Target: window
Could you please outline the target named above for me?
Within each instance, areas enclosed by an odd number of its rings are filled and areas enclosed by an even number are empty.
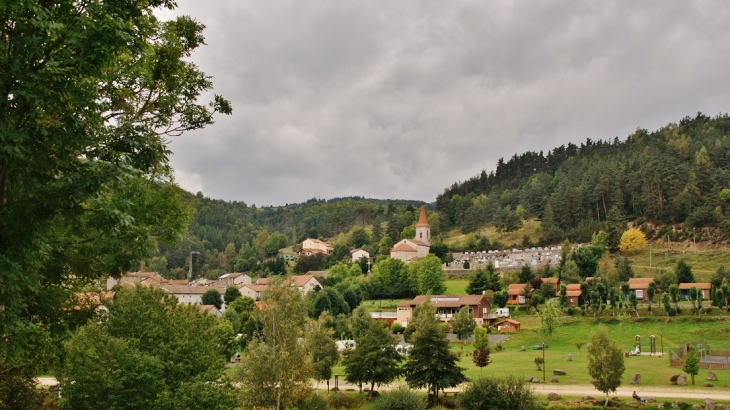
[[[644,296],[643,290],[636,290],[636,297],[639,298],[643,298]]]

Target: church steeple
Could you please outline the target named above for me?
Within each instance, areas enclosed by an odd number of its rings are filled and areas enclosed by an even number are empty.
[[[425,243],[430,246],[430,226],[428,223],[426,215],[425,207],[426,206],[422,205],[420,212],[418,223],[415,225],[416,233],[416,237],[415,239]]]

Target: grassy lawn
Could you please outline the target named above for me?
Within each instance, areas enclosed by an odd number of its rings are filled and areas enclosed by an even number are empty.
[[[531,350],[531,346],[540,344],[544,338],[549,347],[545,352],[547,380],[551,379],[553,368],[567,371],[567,376],[557,376],[561,383],[568,383],[571,379],[586,385],[591,381],[587,371],[588,358],[585,346],[579,351],[573,343],[574,341],[589,342],[591,333],[599,326],[604,326],[612,337],[624,351],[633,349],[635,335],[641,335],[642,351],[649,352],[650,335],[656,335],[656,351],[661,353],[663,341],[664,357],[656,356],[632,356],[625,359],[626,370],[623,377],[624,383],[628,384],[635,373],[641,374],[643,385],[671,386],[669,379],[672,375],[682,373],[682,369],[669,367],[668,353],[670,348],[675,348],[686,342],[703,342],[720,349],[729,349],[730,326],[729,322],[713,319],[694,324],[685,318],[670,321],[666,324],[663,320],[647,322],[626,321],[622,323],[599,323],[591,319],[579,318],[565,318],[565,322],[552,336],[552,340],[539,332],[539,321],[535,318],[522,318],[522,332],[513,335],[503,343],[504,350],[491,353],[492,363],[483,369],[483,374],[500,374],[511,373],[521,376],[530,376],[542,378],[542,372],[537,370],[533,360],[537,357],[542,357],[542,350]],[[463,352],[460,364],[467,369],[466,374],[472,377],[478,376],[481,370],[472,364],[470,355],[471,345],[463,346]],[[730,370],[717,370],[716,373],[721,381],[730,380]],[[696,379],[700,381],[698,389],[704,381],[706,371],[702,368]],[[453,349],[462,353],[462,345],[454,342]],[[568,353],[572,354],[572,361],[565,360]],[[520,351],[520,346],[525,346],[526,351]]]
[[[469,282],[468,279],[451,279],[451,280],[445,280],[446,290],[444,294],[449,295],[465,295],[467,294],[465,290]]]
[[[653,386],[671,386],[670,376],[682,373],[682,369],[669,367],[669,351],[685,343],[704,342],[712,348],[730,350],[730,318],[721,316],[704,317],[698,323],[696,318],[685,316],[670,318],[660,316],[647,318],[625,317],[622,322],[607,316],[596,320],[591,317],[563,317],[563,323],[550,337],[541,333],[539,318],[533,315],[516,316],[522,324],[522,331],[512,335],[502,343],[503,351],[492,350],[491,363],[482,369],[475,366],[471,361],[472,343],[451,342],[451,349],[460,356],[459,365],[466,369],[465,374],[473,378],[482,375],[496,375],[513,374],[523,378],[529,376],[542,378],[542,371],[537,370],[534,359],[542,356],[542,350],[532,350],[532,345],[540,345],[544,339],[548,347],[545,351],[546,375],[548,381],[553,377],[557,377],[562,385],[574,380],[580,384],[591,384],[587,369],[588,361],[586,343],[590,342],[591,333],[601,325],[607,329],[611,338],[625,351],[633,350],[635,335],[641,335],[642,352],[649,353],[650,335],[655,335],[657,353],[664,352],[664,356],[631,356],[625,359],[626,370],[623,376],[623,385],[629,385],[633,374],[641,373],[642,385]],[[720,381],[715,383],[716,388],[730,382],[730,370],[714,370]],[[705,382],[706,370],[702,368],[696,378],[696,389],[713,389],[701,386]],[[566,376],[553,376],[553,369],[565,370]],[[344,374],[344,369],[339,363],[334,369],[334,374]],[[577,341],[585,343],[579,351],[573,343]],[[567,354],[572,354],[572,361],[566,361]]]
[[[688,247],[678,248],[684,244],[674,244],[670,252],[664,244],[659,248],[652,246],[651,257],[651,267],[648,249],[630,257],[634,264],[634,270],[643,276],[652,276],[657,273],[662,269],[674,269],[680,260],[684,259],[692,268],[696,281],[701,282],[708,281],[712,275],[721,264],[730,268],[730,249],[717,249],[705,250],[699,249],[693,253],[691,241]]]

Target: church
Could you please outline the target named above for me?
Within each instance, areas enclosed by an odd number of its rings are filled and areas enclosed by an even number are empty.
[[[430,247],[430,226],[427,220],[425,206],[421,206],[418,222],[415,226],[417,236],[413,239],[404,239],[396,243],[392,248],[390,252],[390,257],[404,261],[406,263],[422,258],[428,255]]]

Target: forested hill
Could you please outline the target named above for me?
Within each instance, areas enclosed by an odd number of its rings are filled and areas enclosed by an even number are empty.
[[[308,237],[352,244],[352,228],[372,225],[373,229],[365,235],[367,240],[357,246],[363,246],[388,235],[398,241],[404,228],[415,223],[418,208],[426,203],[422,201],[368,199],[359,197],[334,198],[329,200],[311,199],[303,203],[274,207],[258,207],[237,201],[227,201],[208,198],[201,194],[183,193],[183,202],[189,207],[192,217],[187,234],[180,243],[173,247],[160,243],[156,254],[145,261],[147,270],[159,272],[168,277],[184,277],[189,267],[190,251],[201,252],[193,261],[194,273],[214,276],[227,271],[253,271],[267,269],[273,272],[281,270],[283,266],[265,266],[261,263],[276,255],[279,249],[298,244]],[[349,248],[345,248],[343,252],[349,256]]]
[[[566,237],[578,242],[589,241],[592,233],[600,229],[608,230],[627,221],[652,222],[660,225],[683,223],[695,227],[724,225],[723,209],[727,204],[720,201],[720,191],[730,187],[730,119],[727,114],[711,118],[700,113],[695,118],[687,117],[653,132],[640,128],[624,141],[618,139],[593,141],[588,139],[579,146],[572,144],[557,147],[546,154],[531,152],[513,156],[509,161],[499,160],[493,173],[484,172],[464,182],[454,184],[437,197],[436,206],[443,228],[460,227],[464,233],[476,231],[483,224],[494,224],[503,230],[510,230],[511,221],[532,217],[542,219],[541,243],[558,243]]]
[[[355,225],[364,226],[386,221],[394,214],[402,212],[405,208],[415,209],[426,203],[421,201],[369,199],[358,197],[335,198],[327,200],[321,199],[311,199],[304,203],[265,207],[249,206],[243,202],[209,199],[199,192],[197,195],[187,194],[183,200],[195,209],[189,229],[190,234],[209,242],[206,247],[215,248],[222,252],[230,242],[238,249],[244,243],[252,243],[261,231],[272,233],[277,232],[284,235],[293,243],[298,243],[307,237],[318,238],[331,238],[348,231]]]

